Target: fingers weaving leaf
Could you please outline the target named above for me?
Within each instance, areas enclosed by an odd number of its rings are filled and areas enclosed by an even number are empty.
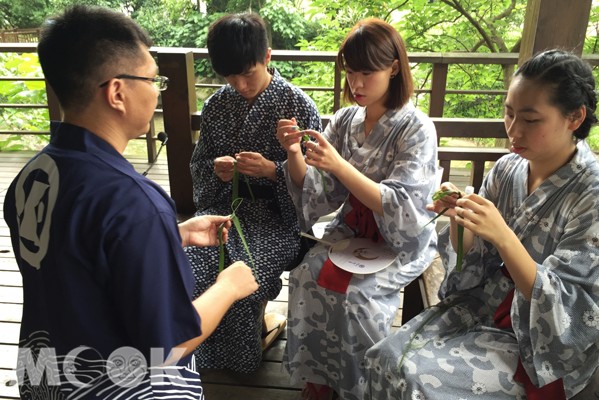
[[[328,191],[325,179],[323,172],[319,169],[317,167],[317,170],[319,173],[321,177],[321,180],[323,185],[323,189],[325,193],[328,193]],[[308,134],[304,134],[302,137],[302,141],[305,142],[310,141],[310,137]]]
[[[463,255],[463,245],[464,227],[458,224],[457,229],[457,241],[456,260],[456,264],[455,268],[457,272],[461,272],[462,267]],[[462,194],[458,191],[448,190],[437,190],[432,196],[433,201],[439,200],[449,195],[457,195],[457,198],[461,198]],[[425,226],[431,223],[448,211],[450,207],[446,207],[437,215],[428,222]]]

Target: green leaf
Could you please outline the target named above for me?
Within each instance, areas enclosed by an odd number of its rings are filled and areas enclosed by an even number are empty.
[[[461,272],[462,268],[463,256],[463,244],[464,228],[462,225],[458,225],[457,228],[457,250],[456,263],[456,267],[455,267],[457,272]]]
[[[232,185],[232,203],[233,203],[239,198],[238,191],[238,186],[239,174],[236,167],[237,162],[234,162],[234,166],[233,169],[234,171]]]
[[[229,216],[242,242],[255,276],[257,276],[253,259],[251,253],[244,236],[240,221],[236,214],[236,211],[243,201],[238,195],[239,174],[236,167],[236,161],[234,164],[234,174],[232,184],[232,201],[231,206],[232,212]],[[222,240],[222,230],[225,224],[221,224],[219,228],[219,271],[224,270],[224,244]],[[253,200],[253,195],[251,192],[248,181],[246,180],[251,195]]]
[[[457,238],[456,261],[456,265],[455,267],[457,272],[461,272],[462,267],[463,255],[463,245],[464,227],[458,224],[457,229]],[[458,191],[446,190],[439,190],[432,194],[433,201],[436,201],[450,195],[457,195],[457,198],[461,198],[462,193]],[[440,213],[430,220],[424,226],[428,225],[434,221],[450,209],[445,207]]]
[[[232,218],[233,223],[240,237],[247,255],[255,276],[257,277],[257,274],[256,274],[254,262],[250,251],[244,236],[243,233],[239,219],[235,214]]]

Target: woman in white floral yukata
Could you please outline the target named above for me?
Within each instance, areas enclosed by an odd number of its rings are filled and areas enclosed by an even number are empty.
[[[595,82],[590,67],[573,54],[553,49],[537,55],[522,65],[513,77],[505,102],[505,125],[512,153],[500,159],[486,177],[479,194],[441,198],[428,207],[439,213],[449,206],[450,226],[439,236],[439,248],[447,273],[440,290],[441,302],[423,312],[365,354],[369,375],[366,399],[533,399],[554,400],[572,398],[591,383],[599,365],[599,164],[585,140],[592,125],[597,123]],[[464,257],[460,273],[456,267],[457,225],[464,226],[463,247]],[[443,183],[441,189],[457,190],[451,183]]]
[[[432,225],[422,227],[434,214],[425,209],[435,188],[437,153],[435,128],[431,120],[410,103],[413,87],[409,63],[402,38],[392,26],[378,19],[368,19],[358,23],[347,36],[337,56],[337,65],[346,72],[345,98],[356,105],[341,109],[333,117],[323,134],[313,130],[296,131],[297,124],[292,120],[280,120],[277,135],[288,154],[286,169],[287,185],[304,229],[309,229],[320,217],[340,208],[334,220],[325,228],[324,239],[333,242],[349,238],[366,238],[385,243],[397,256],[391,265],[380,271],[366,274],[353,274],[339,268],[328,258],[328,246],[319,244],[311,249],[300,264],[290,273],[289,286],[288,338],[284,362],[294,384],[304,384],[303,397],[307,399],[328,399],[336,395],[345,400],[362,399],[365,380],[363,359],[365,351],[388,334],[400,301],[400,289],[419,276],[431,261],[435,252],[436,233]],[[305,134],[315,139],[306,143],[306,158],[302,154],[300,141]]]

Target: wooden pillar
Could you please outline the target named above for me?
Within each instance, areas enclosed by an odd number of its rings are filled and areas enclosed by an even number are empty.
[[[430,101],[429,112],[429,117],[443,117],[444,104],[446,95],[446,89],[448,70],[448,64],[435,63],[433,66]]]
[[[168,53],[158,51],[157,60],[160,74],[169,77],[168,89],[161,93],[165,133],[169,136],[166,144],[171,198],[175,201],[178,214],[191,214],[195,211],[192,196],[192,179],[189,165],[193,149],[191,123],[191,115],[197,111],[195,90],[194,65],[193,53],[187,49],[168,48]]]
[[[582,54],[586,31],[588,24],[592,0],[577,0],[573,1],[555,0],[528,0],[519,59],[519,65],[536,53],[552,48],[559,48],[570,51],[578,55]]]

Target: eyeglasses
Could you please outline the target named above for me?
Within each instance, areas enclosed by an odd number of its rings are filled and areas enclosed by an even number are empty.
[[[159,91],[163,91],[167,89],[169,81],[168,77],[159,75],[153,78],[143,77],[125,74],[120,74],[111,79],[125,79],[140,80],[150,82],[152,82]],[[103,87],[107,85],[110,80],[109,80],[99,85],[99,87]]]

